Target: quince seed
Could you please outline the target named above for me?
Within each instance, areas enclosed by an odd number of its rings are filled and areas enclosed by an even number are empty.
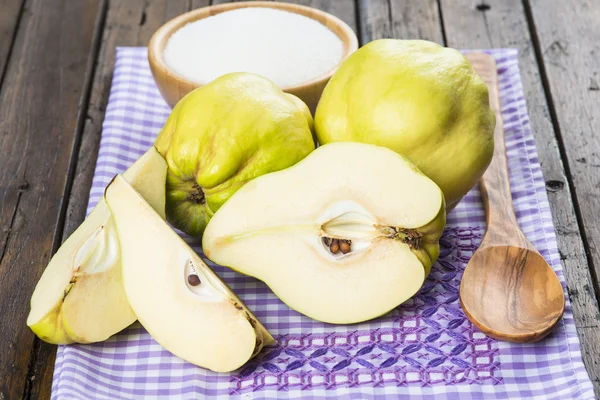
[[[351,252],[351,241],[349,240],[341,240],[340,243],[340,249],[342,253],[342,254],[346,254],[350,252]]]
[[[202,283],[201,282],[200,278],[195,274],[190,274],[188,277],[188,283],[192,286],[197,286]]]
[[[337,254],[339,251],[340,250],[339,241],[338,239],[333,239],[330,246],[330,250],[333,254]]]

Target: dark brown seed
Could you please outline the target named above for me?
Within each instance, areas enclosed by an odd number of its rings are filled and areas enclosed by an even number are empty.
[[[338,253],[339,251],[339,240],[337,239],[333,239],[331,244],[330,247],[330,251],[334,254]]]
[[[188,277],[188,283],[192,286],[198,286],[201,282],[200,278],[195,274],[190,274]]]
[[[323,237],[323,242],[325,246],[329,247],[331,244],[331,240],[332,242],[331,238],[327,237]]]
[[[351,242],[347,240],[343,240],[341,241],[340,242],[340,249],[343,254],[346,254],[350,252],[351,250]]]

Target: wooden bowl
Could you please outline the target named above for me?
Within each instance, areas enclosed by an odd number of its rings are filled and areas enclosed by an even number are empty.
[[[328,13],[309,7],[293,4],[276,2],[258,1],[256,2],[246,2],[228,3],[197,9],[179,16],[169,21],[156,31],[152,37],[148,47],[148,57],[150,66],[159,91],[168,104],[172,107],[189,92],[202,85],[189,80],[176,73],[168,67],[163,58],[163,51],[170,36],[176,31],[191,22],[234,9],[250,7],[261,7],[278,9],[299,14],[313,19],[323,24],[337,35],[342,40],[344,48],[342,60],[334,68],[311,80],[291,87],[282,87],[282,90],[295,95],[304,101],[314,114],[319,98],[325,86],[341,62],[358,48],[358,40],[352,29],[345,23],[336,17]]]

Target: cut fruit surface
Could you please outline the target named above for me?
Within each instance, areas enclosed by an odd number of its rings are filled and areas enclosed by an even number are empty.
[[[177,356],[199,366],[220,372],[235,370],[260,351],[264,345],[273,342],[273,338],[256,318],[218,277],[183,240],[166,223],[122,177],[117,176],[106,191],[105,196],[115,220],[121,247],[121,260],[124,286],[128,301],[139,321],[158,343]]]
[[[380,316],[413,296],[420,288],[439,252],[439,240],[445,224],[445,206],[442,192],[433,182],[407,161],[389,149],[372,145],[353,143],[334,143],[320,147],[298,164],[288,169],[260,177],[245,185],[216,213],[206,229],[203,239],[203,250],[211,260],[262,280],[290,307],[317,320],[333,323],[355,323]]]
[[[35,288],[31,301],[31,310],[26,322],[41,339],[54,344],[65,344],[75,342],[90,343],[104,340],[126,327],[135,321],[135,316],[128,304],[121,281],[120,252],[116,229],[109,208],[102,198],[80,226],[63,244],[52,258]],[[142,193],[146,196],[152,206],[164,217],[165,209],[165,196],[166,162],[153,147],[130,167],[125,174],[126,178]]]

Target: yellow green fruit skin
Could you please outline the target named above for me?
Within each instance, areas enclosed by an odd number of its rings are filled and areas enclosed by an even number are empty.
[[[293,165],[309,154],[315,147],[312,128],[313,121],[306,105],[300,100],[283,92],[274,84],[265,78],[249,73],[231,73],[223,76],[187,95],[176,105],[156,140],[155,146],[168,163],[166,206],[168,220],[176,227],[193,236],[201,236],[210,217],[241,187],[248,181],[258,176],[283,169]]]
[[[450,211],[460,200],[480,179],[490,162],[493,154],[493,134],[496,118],[490,107],[487,87],[464,56],[457,51],[428,41],[383,39],[368,43],[350,56],[338,69],[326,87],[316,110],[315,129],[319,144],[341,141],[353,141],[385,146],[405,156],[442,189]]]
[[[423,234],[422,244],[422,248],[418,250],[412,250],[423,265],[425,270],[425,277],[427,277],[431,270],[432,266],[438,258],[440,253],[440,247],[439,242],[444,230],[446,222],[446,206],[444,198],[442,196],[442,206],[437,216],[427,224],[415,230]]]
[[[76,342],[71,338],[70,338],[63,326],[61,313],[62,299],[51,312],[48,314],[36,324],[30,326],[30,329],[41,339],[48,343],[62,345],[70,344]]]

